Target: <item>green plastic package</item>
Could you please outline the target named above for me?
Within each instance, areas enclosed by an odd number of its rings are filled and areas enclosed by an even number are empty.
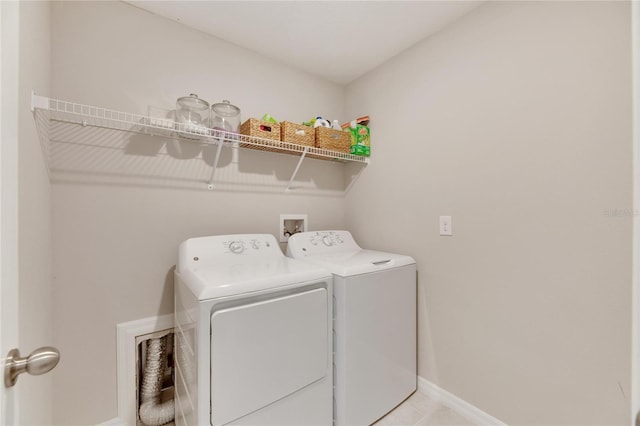
[[[370,156],[370,130],[368,126],[357,124],[355,128],[349,127],[351,135],[351,148],[350,150],[351,154],[363,156]]]

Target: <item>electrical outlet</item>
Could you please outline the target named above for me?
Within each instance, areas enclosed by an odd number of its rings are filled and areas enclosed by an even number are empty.
[[[450,216],[440,216],[439,222],[440,224],[440,235],[443,236],[451,236],[453,235],[452,228],[452,217]]]
[[[284,243],[288,242],[289,236],[299,232],[306,232],[308,229],[308,218],[306,214],[281,214],[280,219],[279,230],[280,228],[279,237],[279,241]]]

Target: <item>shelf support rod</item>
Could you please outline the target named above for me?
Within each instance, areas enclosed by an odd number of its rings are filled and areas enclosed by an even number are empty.
[[[307,153],[308,153],[309,147],[305,147],[303,152],[291,177],[289,181],[285,190],[285,192],[289,192],[291,190],[291,186],[295,178],[304,159]]]
[[[209,180],[208,187],[209,191],[214,189],[213,182],[214,176],[220,157],[222,147],[223,143],[221,140],[218,140],[217,143],[218,144],[214,161],[212,167],[211,175]]]

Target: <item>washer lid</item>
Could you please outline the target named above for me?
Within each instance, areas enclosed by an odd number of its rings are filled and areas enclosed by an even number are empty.
[[[194,238],[180,244],[178,265],[176,271],[195,296],[201,300],[253,292],[307,282],[330,279],[330,273],[323,268],[285,257],[274,237],[268,234],[243,234]]]
[[[355,250],[357,251],[341,252],[333,254],[315,255],[306,256],[303,259],[315,265],[325,268],[335,275],[345,277],[374,272],[377,272],[399,267],[415,264],[415,260],[408,256],[383,252],[367,250]]]
[[[415,260],[409,256],[361,249],[348,231],[318,231],[293,234],[288,241],[287,255],[295,259],[301,259],[325,268],[338,276],[349,276],[373,272],[414,264]]]

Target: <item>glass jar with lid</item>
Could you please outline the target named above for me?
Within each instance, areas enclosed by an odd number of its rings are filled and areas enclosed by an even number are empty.
[[[221,140],[225,138],[230,139],[235,139],[240,130],[241,118],[241,109],[231,104],[229,100],[223,100],[222,102],[213,104],[211,106],[211,119],[210,126],[212,130],[212,135],[220,139]]]
[[[210,134],[207,125],[210,114],[209,103],[201,99],[195,94],[191,94],[188,96],[177,98],[176,109],[176,130],[179,130],[181,136],[192,139],[200,139],[200,135],[206,136]]]

